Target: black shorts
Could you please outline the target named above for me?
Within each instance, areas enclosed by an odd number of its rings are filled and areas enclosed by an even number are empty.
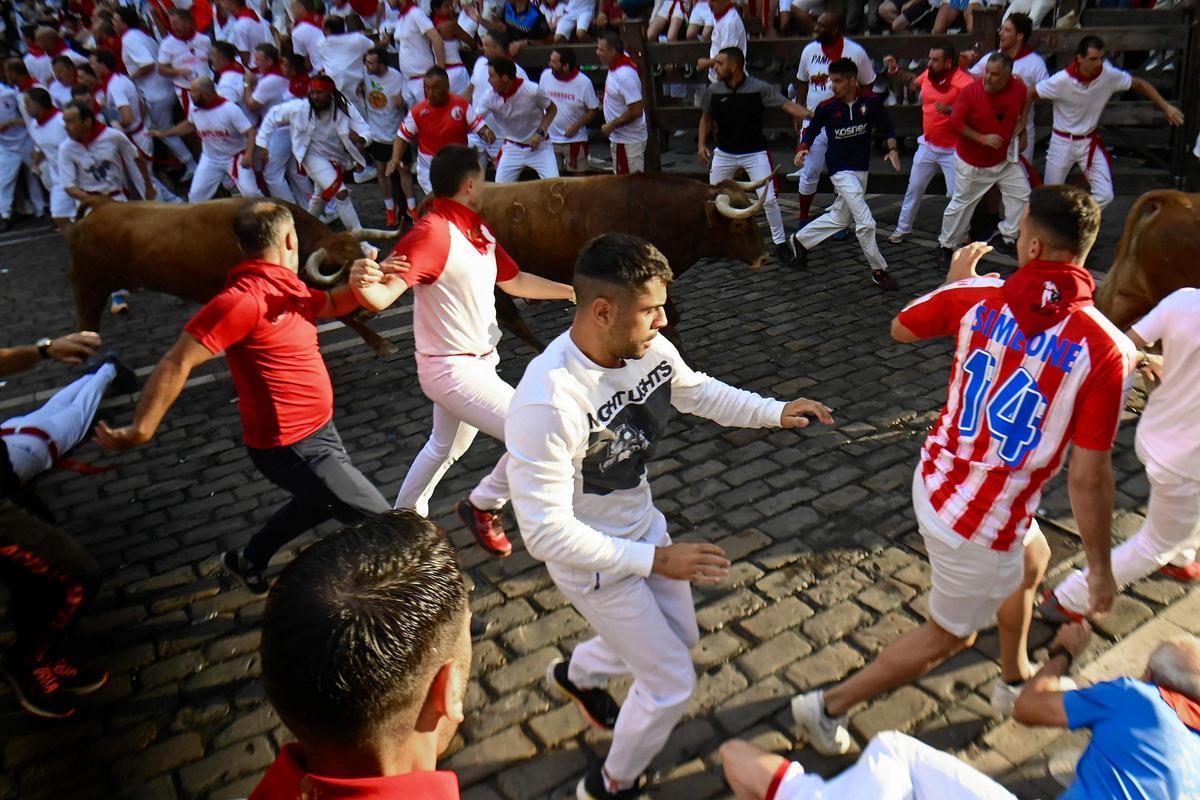
[[[374,161],[378,163],[385,164],[391,159],[393,144],[389,142],[386,143],[382,142],[371,141],[366,148],[367,155]]]

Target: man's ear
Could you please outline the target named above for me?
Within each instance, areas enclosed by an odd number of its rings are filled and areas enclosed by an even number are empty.
[[[591,315],[598,325],[604,328],[610,328],[615,319],[617,310],[615,305],[606,298],[598,295],[591,303],[589,309]]]
[[[454,660],[441,665],[431,685],[428,702],[438,714],[457,724],[462,723],[464,719],[464,703],[470,667]]]

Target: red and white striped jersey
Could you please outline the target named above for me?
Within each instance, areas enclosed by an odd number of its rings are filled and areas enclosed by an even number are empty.
[[[1134,368],[1136,351],[1131,341],[1088,302],[1040,333],[1024,335],[1003,296],[1004,281],[993,278],[975,278],[948,284],[914,301],[899,314],[900,324],[921,338],[954,334],[957,343],[947,401],[923,448],[920,469],[933,507],[946,527],[958,535],[1001,551],[1023,539],[1047,481],[1061,469],[1068,443],[1095,450],[1111,450],[1117,429],[1127,378]]]

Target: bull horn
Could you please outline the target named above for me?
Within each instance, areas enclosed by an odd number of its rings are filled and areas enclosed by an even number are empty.
[[[400,230],[365,228],[354,228],[349,232],[356,240],[361,242],[373,239],[387,239],[398,238],[401,234]]]
[[[339,280],[345,271],[344,267],[331,275],[324,274],[321,269],[326,259],[327,254],[325,248],[319,248],[311,254],[305,263],[304,270],[311,283],[316,286],[332,286]]]
[[[716,196],[715,201],[715,206],[722,216],[732,219],[745,219],[754,217],[763,207],[765,203],[765,197],[759,197],[754,204],[747,208],[743,209],[735,208],[732,204],[729,195],[723,193]]]
[[[733,181],[738,187],[747,192],[756,191],[765,185],[773,179],[779,170],[778,167],[767,176],[757,181],[751,182]]]

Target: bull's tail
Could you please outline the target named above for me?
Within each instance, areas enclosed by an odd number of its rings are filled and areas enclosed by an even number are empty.
[[[100,195],[94,195],[79,202],[75,222],[82,220],[88,213],[101,206],[108,203],[115,202],[112,198]]]

